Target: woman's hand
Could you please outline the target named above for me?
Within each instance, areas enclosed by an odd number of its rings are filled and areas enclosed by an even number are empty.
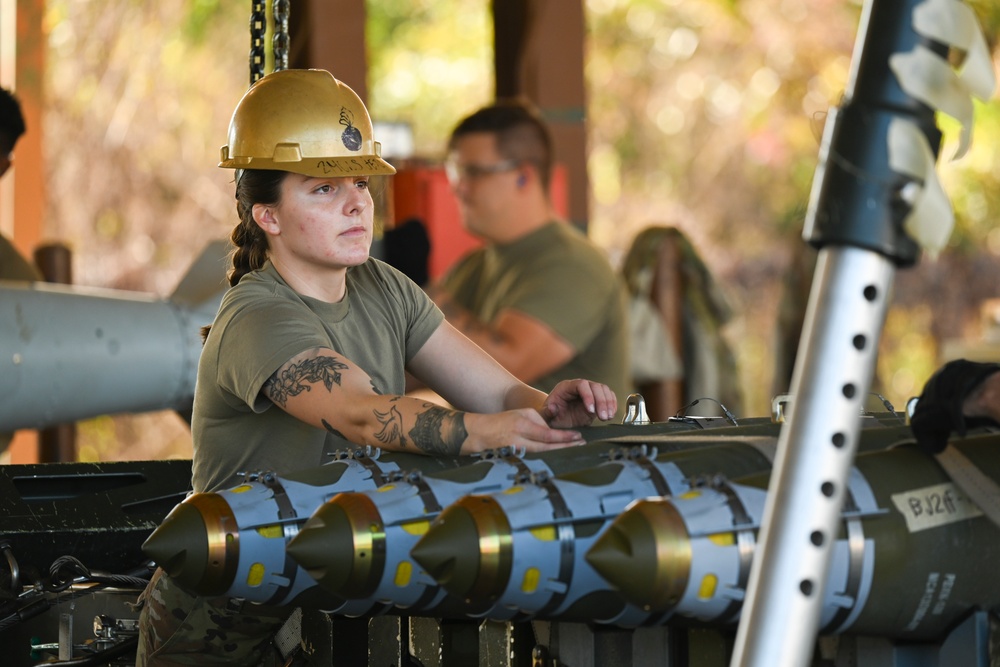
[[[464,417],[468,435],[461,452],[466,454],[503,446],[523,447],[529,452],[584,444],[585,440],[579,432],[571,429],[588,425],[596,418],[606,421],[614,418],[617,410],[617,398],[608,386],[600,383],[579,379],[559,382],[544,400],[540,409],[526,408],[514,409],[492,414],[465,413]]]
[[[464,420],[469,435],[463,444],[461,454],[468,454],[505,446],[522,447],[529,451],[537,451],[584,444],[585,440],[578,431],[555,428],[546,423],[537,410],[529,408],[524,408],[491,414],[465,413]]]
[[[589,425],[595,417],[605,422],[615,417],[617,409],[617,398],[608,385],[581,379],[563,381],[556,385],[544,401],[541,411],[541,416],[551,427],[568,428]]]

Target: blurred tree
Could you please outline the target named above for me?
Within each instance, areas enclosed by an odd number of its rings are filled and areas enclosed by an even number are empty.
[[[248,5],[210,0],[189,0],[168,4],[125,0],[92,3],[52,0],[46,4],[50,47],[46,107],[45,141],[50,182],[48,234],[69,243],[75,254],[74,274],[78,283],[168,294],[190,262],[208,241],[229,234],[235,214],[230,175],[215,168],[234,102],[245,89],[248,78]]]
[[[406,123],[413,132],[416,155],[428,159],[442,159],[448,134],[460,118],[491,100],[493,93],[493,64],[492,29],[487,0],[457,3],[444,0],[367,0],[367,24],[370,112],[377,121]]]
[[[827,0],[781,1],[589,0],[590,167],[595,199],[590,233],[615,257],[641,228],[653,222],[684,228],[732,294],[741,315],[728,328],[739,358],[746,403],[756,415],[768,410],[770,378],[777,361],[772,356],[776,332],[782,276],[799,269],[793,259],[809,253],[800,238],[826,114],[844,96],[862,3]],[[977,267],[996,266],[1000,232],[993,231],[998,214],[997,158],[992,146],[997,139],[999,104],[977,104],[975,143],[969,155],[954,164],[942,158],[939,170],[954,204],[958,224],[949,249],[932,267],[926,261],[901,275],[896,291],[903,304],[921,302],[932,282],[950,274],[937,268],[978,258]],[[978,302],[997,282],[981,281],[975,293],[959,281],[943,280],[937,291],[948,300],[950,313],[930,322],[922,345],[901,345],[897,328],[886,327],[880,370],[882,377],[903,365],[914,369],[918,389],[934,366],[937,344],[941,337],[961,335],[960,329],[978,316]],[[1000,13],[993,1],[972,1],[992,46]],[[954,123],[942,116],[947,155],[958,133]],[[913,385],[903,383],[898,390],[910,392]],[[905,402],[906,393],[892,399]]]
[[[44,234],[69,244],[74,254],[74,280],[82,285],[169,294],[205,243],[228,235],[236,219],[230,174],[215,168],[233,106],[248,82],[248,4],[213,0],[183,0],[171,3],[149,3],[138,0],[110,0],[98,3],[48,0],[46,18],[49,39],[44,136],[48,174],[48,213]],[[182,419],[173,413],[154,413],[93,419],[79,425],[78,448],[82,460],[148,459],[191,455],[190,433]]]
[[[593,200],[590,233],[616,263],[639,230],[652,223],[680,226],[724,286],[739,314],[726,331],[737,354],[748,415],[768,411],[781,280],[802,248],[800,236],[826,112],[840,100],[846,86],[862,3],[834,0],[586,0],[589,164]],[[198,0],[172,2],[47,0],[49,55],[45,136],[49,174],[47,235],[70,243],[75,253],[74,276],[82,284],[169,294],[190,261],[208,240],[227,235],[235,219],[231,175],[215,168],[232,108],[248,82],[248,3]],[[995,295],[1000,273],[1000,155],[993,148],[1000,140],[1000,103],[977,104],[973,149],[959,162],[949,162],[957,133],[953,120],[941,117],[946,142],[938,168],[956,211],[956,229],[948,249],[937,259],[899,273],[878,367],[892,402],[901,405],[932,372],[942,339],[978,335],[979,301]],[[493,91],[489,0],[368,0],[369,104],[376,120],[409,123],[419,156],[438,160],[454,120],[490,99]],[[95,433],[88,456],[148,458],[183,450],[185,434],[173,416],[166,427],[149,416],[133,422],[98,420],[80,430]],[[971,0],[993,50],[1000,25],[1000,6],[993,0]]]

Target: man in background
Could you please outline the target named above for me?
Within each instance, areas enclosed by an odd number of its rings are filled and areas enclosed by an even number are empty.
[[[12,155],[15,144],[24,133],[26,128],[19,102],[10,91],[0,88],[0,178],[6,173],[12,164]],[[0,280],[41,280],[41,276],[36,268],[19,254],[9,239],[0,234]]]
[[[554,153],[548,129],[536,110],[524,101],[507,100],[482,108],[461,121],[451,133],[446,166],[466,229],[486,244],[462,258],[429,292],[450,322],[521,380],[545,392],[561,380],[584,377],[610,385],[622,407],[630,390],[628,321],[624,286],[602,251],[579,230],[556,216],[549,195]]]

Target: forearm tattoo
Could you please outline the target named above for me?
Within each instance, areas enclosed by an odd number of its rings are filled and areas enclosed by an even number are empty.
[[[382,426],[381,430],[375,433],[375,437],[384,444],[395,442],[399,442],[401,448],[405,448],[407,445],[406,439],[402,431],[402,416],[397,408],[393,404],[386,412],[374,411],[376,418]]]
[[[464,413],[448,409],[429,403],[423,403],[424,411],[417,413],[415,425],[407,434],[404,429],[402,414],[396,405],[392,405],[385,411],[374,410],[374,415],[381,427],[375,434],[375,439],[384,444],[398,443],[400,448],[408,447],[407,435],[415,446],[430,454],[443,455],[458,455],[468,435],[464,422]],[[285,407],[289,398],[311,390],[313,384],[322,382],[328,391],[342,383],[342,371],[349,369],[348,365],[331,356],[321,356],[290,364],[274,373],[265,383],[263,389],[266,395],[275,403]],[[345,437],[327,421],[321,420],[327,431],[340,437]],[[371,386],[375,394],[381,395],[372,381]],[[393,403],[401,397],[390,399]]]
[[[333,357],[321,356],[291,364],[275,372],[265,383],[263,389],[266,395],[275,403],[283,407],[287,405],[288,398],[298,395],[304,391],[310,391],[312,384],[322,382],[328,391],[332,389],[334,384],[340,385],[342,380],[341,371],[347,370],[349,366]]]
[[[468,436],[464,423],[464,413],[425,403],[429,408],[423,412],[417,414],[415,426],[409,431],[409,435],[417,447],[431,454],[444,455],[458,455],[464,442]]]

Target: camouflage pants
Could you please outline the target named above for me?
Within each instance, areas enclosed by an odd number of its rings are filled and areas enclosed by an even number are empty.
[[[139,641],[135,667],[181,667],[218,665],[252,667],[257,665],[273,651],[271,639],[294,609],[259,608],[228,597],[207,598],[191,595],[180,588],[161,569],[157,569],[145,590],[140,596]]]

